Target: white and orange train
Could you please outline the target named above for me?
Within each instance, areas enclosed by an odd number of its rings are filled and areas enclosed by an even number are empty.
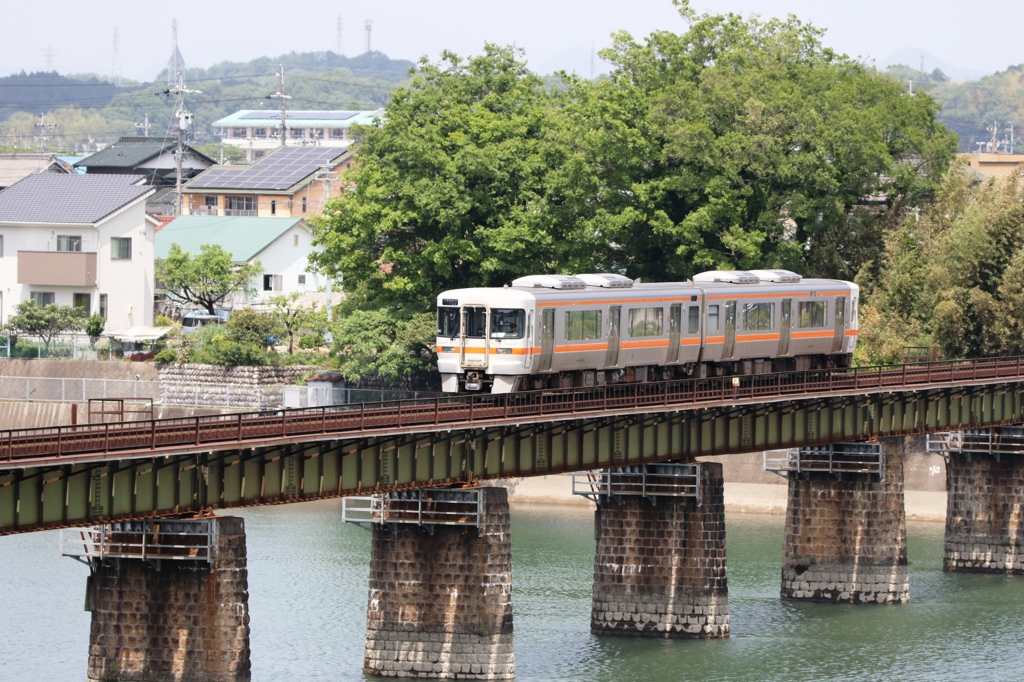
[[[686,282],[640,283],[616,274],[544,275],[523,277],[502,288],[473,288],[445,291],[438,296],[437,354],[444,392],[483,391],[506,393],[523,390],[651,381],[676,378],[753,374],[848,366],[857,341],[859,287],[841,280],[807,279],[785,270],[707,271]]]

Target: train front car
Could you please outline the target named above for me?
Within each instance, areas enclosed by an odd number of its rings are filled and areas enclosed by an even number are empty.
[[[523,375],[527,374],[534,358],[530,341],[533,336],[535,305],[534,297],[526,290],[507,288],[472,288],[446,291],[439,295],[437,301],[437,338],[436,347],[443,392],[461,391],[507,393],[519,390]]]

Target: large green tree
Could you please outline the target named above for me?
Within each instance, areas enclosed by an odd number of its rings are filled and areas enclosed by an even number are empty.
[[[177,244],[172,244],[165,259],[156,263],[156,278],[163,286],[167,297],[178,302],[202,307],[211,315],[215,314],[217,308],[231,293],[252,291],[254,278],[263,271],[260,262],[236,264],[232,262],[232,255],[217,244],[204,244],[195,256],[184,250]]]

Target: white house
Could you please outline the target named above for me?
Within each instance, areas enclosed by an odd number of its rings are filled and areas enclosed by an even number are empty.
[[[284,143],[289,146],[316,145],[341,148],[346,147],[354,140],[350,129],[354,125],[372,126],[375,120],[383,118],[384,110],[367,110],[287,111],[285,117],[286,138]],[[248,162],[253,163],[279,146],[280,111],[275,110],[241,110],[211,124],[224,143],[245,149]]]
[[[39,304],[53,303],[79,306],[91,314],[98,313],[107,318],[107,331],[152,325],[154,282],[153,252],[155,220],[145,214],[145,199],[155,190],[141,184],[138,176],[62,174],[33,174],[0,192],[0,324],[5,323],[19,302],[32,300]]]
[[[156,232],[155,253],[158,260],[165,259],[173,243],[195,256],[200,252],[203,245],[212,244],[218,245],[232,255],[232,260],[239,264],[260,261],[263,271],[252,284],[255,293],[243,300],[228,302],[227,306],[264,302],[274,296],[295,292],[304,293],[317,291],[321,284],[322,276],[307,271],[309,257],[313,250],[311,230],[301,218],[268,218],[237,216],[204,216],[186,215],[175,218]]]

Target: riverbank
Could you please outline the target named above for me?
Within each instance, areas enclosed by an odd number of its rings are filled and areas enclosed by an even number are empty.
[[[506,485],[509,490],[509,501],[511,506],[556,506],[584,507],[594,504],[584,497],[572,495],[572,478],[570,474],[511,479]],[[788,497],[788,486],[784,483],[727,482],[725,484],[725,509],[727,513],[770,515],[785,515]],[[907,520],[944,522],[946,515],[946,495],[945,491],[923,490],[908,490],[904,493]]]

